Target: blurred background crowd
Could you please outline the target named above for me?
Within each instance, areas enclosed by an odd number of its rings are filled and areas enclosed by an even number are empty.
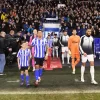
[[[97,0],[89,0],[85,2],[84,2],[81,0],[1,0],[0,3],[0,31],[3,31],[7,33],[5,34],[9,34],[10,30],[14,30],[15,33],[19,32],[20,30],[23,35],[25,34],[29,35],[32,34],[34,29],[43,29],[43,22],[46,22],[45,18],[58,18],[58,21],[61,25],[61,32],[66,29],[68,30],[68,34],[71,35],[72,28],[76,28],[77,30],[77,34],[80,36],[84,35],[87,28],[91,28],[92,30],[92,35],[95,37],[100,37],[100,2]],[[58,8],[58,6],[57,6],[59,3],[63,4],[67,5],[66,6]]]

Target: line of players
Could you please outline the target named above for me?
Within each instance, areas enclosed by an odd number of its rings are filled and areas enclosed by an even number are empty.
[[[58,56],[58,50],[59,44],[60,42],[62,53],[62,64],[64,64],[64,57],[66,52],[67,56],[67,62],[69,65],[69,60],[71,56],[71,58],[72,74],[75,74],[75,69],[76,65],[80,62],[80,55],[81,57],[82,64],[81,69],[81,82],[85,82],[84,77],[85,67],[87,60],[90,62],[90,67],[91,83],[94,84],[99,84],[95,81],[94,76],[95,72],[94,67],[94,56],[95,58],[94,51],[94,40],[92,36],[91,35],[91,29],[87,29],[86,34],[87,35],[84,35],[80,38],[77,34],[76,36],[77,32],[76,29],[73,29],[72,34],[73,35],[69,37],[66,30],[63,33],[60,38],[60,39],[55,36],[53,39],[53,51],[56,50],[57,58]],[[53,58],[54,57],[54,53],[53,54]]]
[[[53,58],[56,56],[58,58],[60,52],[59,52],[61,48],[62,56],[62,64],[64,64],[64,62],[65,52],[67,55],[67,62],[69,65],[70,54],[69,56],[68,49],[68,41],[69,37],[67,33],[67,30],[64,30],[60,37],[61,38],[57,37],[57,34],[54,34],[53,38],[50,37],[50,34],[48,34],[47,40],[48,44],[51,44],[48,46],[52,48],[52,54]]]
[[[67,54],[67,63],[69,63],[69,59],[71,56],[72,60],[71,62],[72,68],[72,74],[75,74],[75,68],[78,63],[79,63],[80,59],[80,54],[81,56],[82,61],[81,72],[81,82],[85,82],[84,77],[85,67],[85,63],[86,65],[87,59],[90,63],[90,67],[91,81],[92,84],[99,84],[95,81],[94,76],[95,72],[94,67],[94,41],[92,36],[91,35],[91,29],[87,29],[86,34],[80,38],[77,34],[76,29],[73,29],[72,34],[73,35],[69,37],[66,30],[65,30],[59,39],[56,34],[55,34],[53,39],[50,38],[50,35],[48,35],[47,39],[43,38],[43,34],[42,31],[39,30],[36,37],[32,39],[31,44],[34,48],[34,54],[32,54],[33,57],[35,62],[34,67],[35,65],[35,80],[36,78],[35,86],[39,86],[38,85],[41,80],[43,69],[43,65],[44,57],[47,60],[49,53],[49,48],[52,48],[53,52],[53,58],[56,50],[56,55],[58,58],[58,50],[59,46],[61,46],[62,54],[62,62],[64,65],[64,57],[66,52]],[[29,77],[27,69],[28,69],[29,63],[30,63],[28,58],[30,57],[31,59],[30,54],[31,56],[30,52],[27,47],[27,43],[25,42],[24,41],[21,45],[22,47],[19,51],[17,56],[18,58],[18,66],[21,71],[21,77],[20,75],[22,82],[22,86],[23,84],[24,75],[23,72],[24,70],[26,74],[26,82],[28,86],[29,84]],[[45,55],[44,51],[45,53],[45,46],[46,48],[46,55]]]

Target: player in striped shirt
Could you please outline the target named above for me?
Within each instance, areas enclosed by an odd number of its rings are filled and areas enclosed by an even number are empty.
[[[37,37],[32,40],[32,46],[34,46],[34,52],[35,66],[35,77],[36,81],[35,82],[35,86],[38,86],[38,84],[41,80],[41,78],[43,70],[43,65],[44,57],[46,61],[47,59],[49,50],[48,49],[47,41],[44,37],[43,39],[43,34],[41,30],[38,30]],[[45,53],[45,46],[47,48],[46,52],[46,56]]]
[[[52,70],[52,68],[50,68],[51,62],[52,49],[52,41],[50,33],[49,35],[48,33],[47,42],[49,48],[49,52],[47,62],[47,66],[46,70]]]
[[[29,48],[28,50],[28,43],[26,41],[22,41],[21,44],[21,48],[18,52],[17,57],[18,67],[21,72],[21,73],[20,77],[21,81],[20,85],[22,86],[24,83],[24,72],[26,76],[26,86],[28,87],[30,85],[29,82],[29,78],[28,69],[30,62],[31,56],[31,52]]]

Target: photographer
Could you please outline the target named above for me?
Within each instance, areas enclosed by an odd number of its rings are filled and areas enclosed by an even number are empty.
[[[5,37],[6,33],[2,31],[0,34],[0,75],[3,75],[4,68],[6,60],[5,59]]]

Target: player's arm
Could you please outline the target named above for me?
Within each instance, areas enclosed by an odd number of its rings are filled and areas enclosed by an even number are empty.
[[[29,50],[29,55],[28,60],[30,65],[32,56],[30,49]]]
[[[46,45],[46,53],[45,60],[47,60],[49,53],[49,47],[50,46]]]
[[[69,37],[68,42],[68,49],[71,50],[71,37]]]
[[[94,55],[94,39],[92,43],[92,49]]]
[[[31,47],[34,47],[35,45],[35,38],[34,38],[31,43]]]
[[[68,50],[70,56],[71,54],[71,37],[69,37],[68,40]]]
[[[20,63],[20,49],[17,54],[17,60],[18,68],[20,71],[20,66],[21,68]]]
[[[47,60],[49,53],[49,47],[46,39],[45,43],[46,41],[46,53],[45,60]]]
[[[83,50],[82,45],[83,47],[84,37],[85,36],[81,37],[79,45],[80,51],[82,55],[87,56],[87,55]]]
[[[68,37],[68,51],[69,55],[71,55],[70,44],[71,46],[70,42],[69,38],[70,39],[69,35]]]
[[[59,39],[59,42],[61,46],[63,46],[62,41],[62,35]]]
[[[19,57],[17,57],[18,68],[20,71],[20,61]]]

